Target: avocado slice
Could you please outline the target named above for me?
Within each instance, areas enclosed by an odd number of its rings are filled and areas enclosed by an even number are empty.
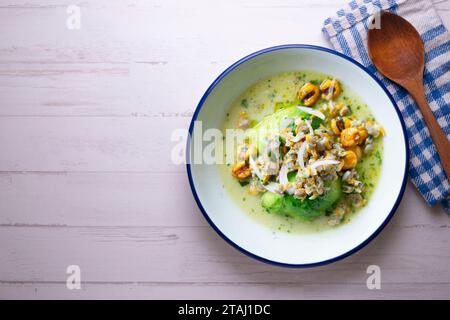
[[[311,220],[325,214],[327,210],[331,209],[333,206],[342,196],[341,184],[338,179],[328,183],[329,191],[323,195],[313,200],[308,199],[302,200],[298,199],[291,195],[282,195],[269,192],[265,192],[262,196],[261,201],[262,206],[270,212],[277,214],[291,216],[289,217],[300,218],[306,220]]]

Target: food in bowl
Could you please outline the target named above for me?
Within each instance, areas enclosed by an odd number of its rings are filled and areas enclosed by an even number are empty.
[[[234,161],[219,166],[224,186],[248,213],[272,228],[289,232],[327,229],[349,222],[354,214],[366,205],[376,185],[382,167],[384,129],[376,120],[365,103],[346,85],[339,80],[321,73],[306,71],[280,73],[259,81],[244,92],[231,106],[223,124],[223,130],[232,129],[242,130],[242,137],[239,142],[226,149],[225,158],[232,152]]]

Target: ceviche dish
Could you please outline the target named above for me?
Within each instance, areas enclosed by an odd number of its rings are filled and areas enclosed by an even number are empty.
[[[373,116],[369,106],[365,104],[351,88],[351,84],[343,83],[334,77],[312,71],[297,71],[278,74],[261,80],[243,92],[231,106],[225,117],[222,128],[224,132],[232,129],[242,134],[233,136],[234,144],[227,140],[224,157],[233,153],[232,159],[218,165],[225,190],[250,215],[275,231],[294,232],[316,231],[336,227],[348,222],[367,204],[379,178],[383,157],[383,137],[385,133],[383,127]],[[225,139],[231,139],[228,134],[224,134]]]

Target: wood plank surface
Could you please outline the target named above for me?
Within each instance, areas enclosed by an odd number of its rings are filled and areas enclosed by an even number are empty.
[[[183,165],[171,162],[172,131],[186,128],[201,96],[210,83],[229,65],[244,56],[265,47],[289,43],[305,43],[330,46],[320,31],[324,19],[346,4],[346,0],[195,0],[191,1],[163,0],[84,1],[78,4],[81,10],[81,30],[69,30],[66,26],[68,0],[11,1],[3,0],[0,4],[0,194],[0,299],[55,299],[102,298],[148,299],[163,298],[265,299],[362,298],[450,298],[450,220],[441,208],[429,208],[412,185],[408,184],[405,196],[396,215],[379,237],[355,255],[332,265],[302,270],[280,268],[261,263],[247,257],[225,243],[207,224],[193,200]],[[78,264],[82,271],[82,290],[68,290],[65,285],[67,265]],[[367,290],[367,268],[372,263],[382,268],[382,290]],[[450,28],[450,0],[433,0],[446,26]]]

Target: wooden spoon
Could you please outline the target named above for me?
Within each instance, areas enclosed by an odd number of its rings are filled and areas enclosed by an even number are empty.
[[[384,11],[380,13],[380,29],[369,29],[368,36],[368,52],[373,62],[379,71],[385,76],[405,88],[413,97],[420,109],[430,132],[433,141],[435,145],[445,172],[448,178],[450,178],[450,143],[435,118],[427,102],[424,91],[423,80],[423,76],[425,61],[425,54],[424,45],[418,32],[408,21],[397,15]]]

